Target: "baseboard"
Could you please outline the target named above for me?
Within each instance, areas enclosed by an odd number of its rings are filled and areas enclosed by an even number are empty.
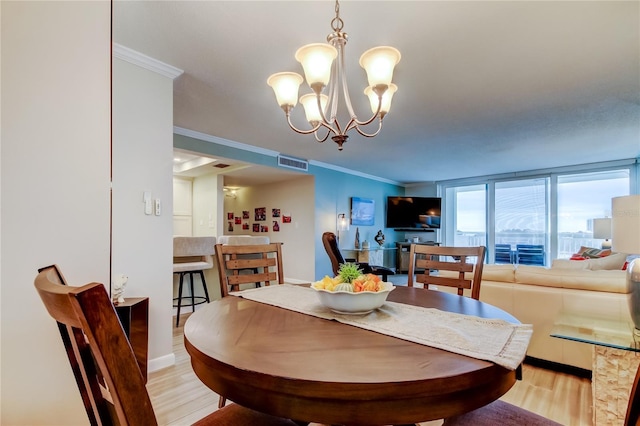
[[[175,354],[172,353],[167,355],[149,360],[148,365],[148,372],[152,372],[171,366],[175,364]]]
[[[308,284],[311,282],[308,280],[303,280],[292,278],[284,277],[284,282],[288,284]]]
[[[530,365],[546,369],[559,372],[573,375],[578,377],[590,379],[592,378],[592,371],[590,370],[568,365],[555,362],[532,357],[526,355],[524,362]]]

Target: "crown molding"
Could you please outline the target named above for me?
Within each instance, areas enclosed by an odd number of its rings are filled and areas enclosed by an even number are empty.
[[[117,58],[159,74],[169,78],[174,79],[178,77],[184,73],[184,71],[171,65],[162,62],[134,50],[113,42],[113,57]]]
[[[313,160],[308,160],[310,165],[324,168],[355,176],[362,177],[368,179],[399,186],[405,187],[405,184],[395,181],[373,175],[368,174],[356,171],[331,164],[317,161]]]

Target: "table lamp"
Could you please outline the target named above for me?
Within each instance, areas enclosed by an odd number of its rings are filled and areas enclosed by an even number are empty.
[[[630,196],[616,197],[612,199],[612,250],[630,255],[640,255],[640,195],[632,195]],[[628,264],[626,278],[628,287],[630,291],[629,305],[631,316],[633,320],[635,328],[635,333],[640,335],[640,258],[635,258]]]
[[[593,220],[593,239],[605,239],[601,246],[602,249],[611,249],[611,241],[609,240],[612,236],[612,230],[611,232],[612,222],[612,218],[597,218]]]

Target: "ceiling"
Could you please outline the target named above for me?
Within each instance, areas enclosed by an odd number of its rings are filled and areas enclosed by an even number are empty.
[[[640,157],[640,2],[596,1],[341,1],[340,14],[350,38],[345,50],[351,97],[360,120],[371,112],[362,91],[367,79],[357,60],[365,50],[378,45],[392,45],[401,51],[402,57],[393,78],[399,88],[380,135],[370,140],[353,133],[341,153],[330,139],[320,145],[312,136],[291,132],[266,80],[270,74],[281,71],[303,71],[293,57],[297,48],[305,44],[324,41],[334,14],[334,1],[114,1],[113,41],[185,71],[174,83],[174,126],[310,160],[322,162],[406,184]],[[302,107],[294,108],[292,121],[299,127],[305,127]],[[304,83],[299,94],[310,91]]]
[[[270,184],[299,177],[302,173],[271,167],[249,164],[236,160],[220,157],[214,157],[206,156],[178,149],[174,149],[174,153],[173,172],[174,176],[189,177],[195,177],[207,174],[218,174],[223,176],[223,183],[225,188],[232,189],[257,185]]]

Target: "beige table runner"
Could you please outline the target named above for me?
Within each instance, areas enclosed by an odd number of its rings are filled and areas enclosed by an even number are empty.
[[[313,289],[296,285],[282,284],[229,293],[247,299],[326,319],[332,320],[413,342],[484,360],[490,361],[509,369],[516,369],[523,360],[533,331],[532,324],[514,324],[498,319],[489,319],[387,301],[383,306],[366,315],[345,315],[335,313],[321,304]]]

